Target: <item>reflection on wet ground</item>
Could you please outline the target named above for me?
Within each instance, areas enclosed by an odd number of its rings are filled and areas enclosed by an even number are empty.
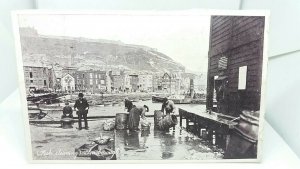
[[[222,159],[224,151],[220,148],[214,145],[212,141],[207,141],[207,139],[200,138],[188,132],[177,127],[174,131],[158,131],[151,127],[150,130],[131,131],[125,130],[116,130],[116,141],[117,159],[122,160],[159,160],[163,159],[170,160],[201,160],[218,159]]]
[[[153,123],[153,118],[149,118],[152,124],[150,130],[142,130],[135,132],[131,132],[124,130],[108,131],[110,132],[103,131],[103,123],[105,119],[101,119],[93,121],[89,121],[90,130],[84,130],[78,131],[76,122],[73,129],[62,129],[60,124],[30,124],[32,143],[33,159],[46,160],[65,160],[84,159],[82,158],[77,158],[73,150],[83,144],[91,142],[95,137],[99,137],[100,134],[107,135],[111,137],[115,137],[115,145],[117,153],[117,159],[122,160],[158,160],[162,159],[171,160],[204,160],[228,158],[241,157],[240,152],[245,152],[239,147],[245,147],[256,151],[256,147],[251,148],[252,144],[246,142],[238,138],[234,140],[234,137],[227,132],[218,132],[208,128],[204,129],[194,128],[197,126],[191,125],[186,132],[185,119],[183,119],[183,130],[177,125],[175,132],[171,130],[167,132],[154,130]],[[90,107],[89,116],[100,115],[115,115],[115,113],[124,111],[124,106],[101,107]],[[49,120],[60,119],[61,111],[52,111],[45,118]],[[177,105],[191,109],[197,109],[199,113],[206,105]],[[143,104],[147,102],[151,110],[160,109],[161,104],[157,104],[146,101],[138,104]],[[255,157],[255,152],[245,157]],[[152,110],[147,115],[153,114]],[[224,153],[225,149],[229,156]]]

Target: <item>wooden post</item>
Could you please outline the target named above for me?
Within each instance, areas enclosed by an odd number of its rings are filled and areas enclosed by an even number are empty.
[[[186,130],[188,130],[189,126],[189,120],[186,116],[185,118],[186,120]]]
[[[180,127],[182,127],[182,113],[180,108],[179,110],[180,122]]]

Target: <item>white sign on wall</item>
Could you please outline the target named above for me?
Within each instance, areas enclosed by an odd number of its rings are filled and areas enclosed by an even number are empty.
[[[238,90],[244,90],[246,89],[247,73],[247,66],[241,66],[243,67],[239,67],[239,75],[238,86]]]

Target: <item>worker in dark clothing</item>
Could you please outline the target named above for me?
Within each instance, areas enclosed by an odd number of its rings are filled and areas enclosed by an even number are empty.
[[[216,86],[216,95],[217,105],[218,113],[220,113],[227,114],[228,110],[228,98],[229,100],[228,93],[228,81],[226,78],[225,80],[218,82]]]
[[[165,97],[163,100],[163,102],[161,110],[163,113],[163,114],[166,113],[166,115],[172,115],[170,114],[174,115],[175,111],[175,105],[173,101],[171,100],[167,100],[169,99]],[[173,133],[175,130],[175,126],[173,126]]]
[[[75,103],[74,108],[76,110],[78,117],[78,129],[81,130],[82,128],[82,123],[81,125],[82,118],[83,118],[85,125],[85,129],[88,129],[87,114],[88,114],[89,106],[89,105],[86,99],[82,97],[84,96],[83,93],[79,93],[78,98]]]
[[[171,100],[166,99],[168,98],[164,98],[161,110],[163,113],[166,113],[166,115],[173,113],[174,113],[175,109],[175,105],[173,101]]]
[[[145,113],[148,112],[149,112],[149,107],[145,105],[143,106],[132,106],[134,107],[130,110],[128,120],[128,126],[129,130],[134,131],[135,131],[139,130],[139,126],[140,118],[145,119]]]
[[[66,101],[65,106],[63,109],[63,114],[61,118],[67,118],[65,117],[73,118],[73,111],[72,107],[69,106],[69,102],[67,102]]]
[[[130,111],[133,107],[133,103],[127,98],[125,98],[125,109],[127,109],[127,112],[131,112]]]

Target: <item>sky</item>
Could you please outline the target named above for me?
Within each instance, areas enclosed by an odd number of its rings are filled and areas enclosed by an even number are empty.
[[[19,16],[19,27],[32,27],[36,29],[39,34],[46,35],[81,37],[96,39],[103,39],[121,41],[124,43],[129,44],[143,45],[154,48],[163,53],[185,66],[187,70],[190,70],[196,72],[207,72],[207,61],[209,37],[210,25],[210,16],[208,15],[153,15],[108,15],[77,15],[63,14],[59,15],[55,14],[24,14]]]

